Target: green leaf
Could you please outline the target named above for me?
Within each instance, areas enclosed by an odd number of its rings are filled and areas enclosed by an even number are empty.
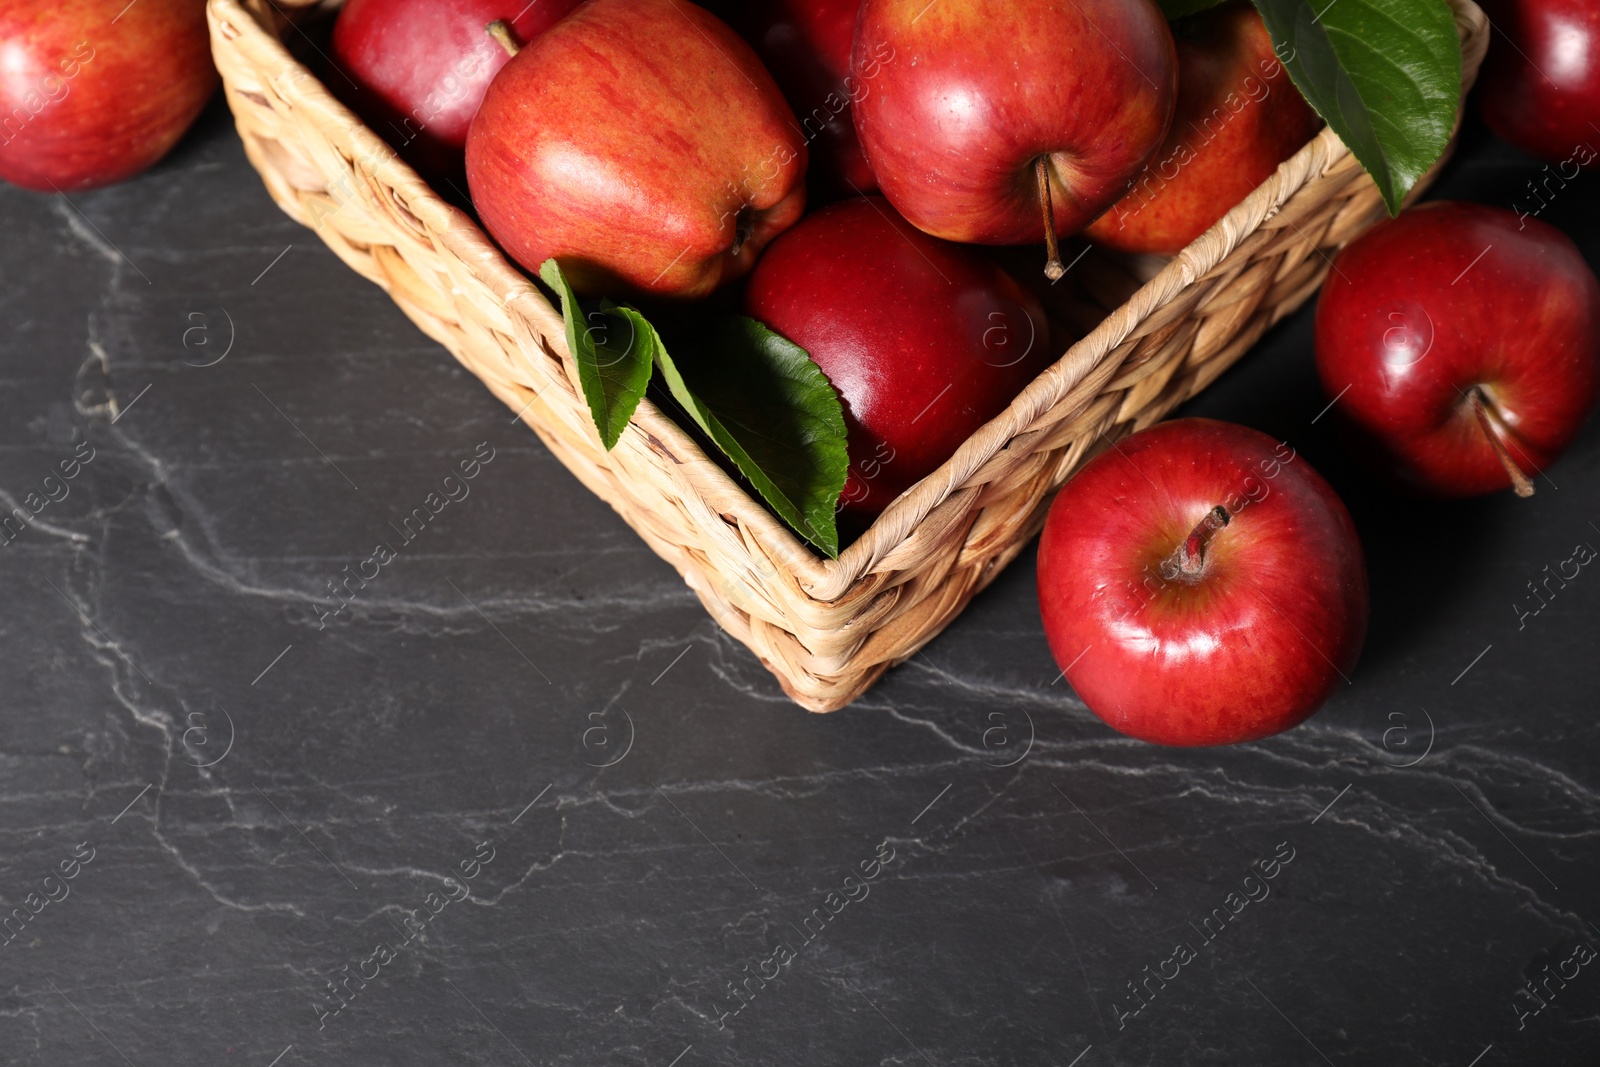
[[[1453,13],[1446,0],[1254,0],[1295,85],[1373,177],[1392,215],[1398,214],[1404,197],[1445,149],[1455,121],[1461,86],[1461,51]]]
[[[1217,6],[1227,0],[1158,0],[1162,12],[1170,20],[1180,18]]]
[[[596,309],[584,310],[554,258],[541,265],[540,276],[560,297],[567,343],[577,366],[579,380],[604,447],[609,451],[614,447],[645,392],[651,375],[654,357],[660,339],[638,311],[602,300]]]
[[[693,388],[662,342],[657,330],[638,310],[603,300],[590,310],[582,307],[555,259],[543,263],[539,275],[560,297],[567,339],[594,422],[607,451],[614,447],[648,386],[654,366],[659,365],[671,395],[785,522],[831,557],[839,554],[835,510],[846,478],[848,462],[842,406],[831,384],[804,350],[745,316],[719,319],[694,337],[694,356],[685,361]]]
[[[804,350],[750,317],[732,316],[716,320],[694,338],[691,355],[676,362],[658,342],[655,354],[669,392],[695,422],[732,461],[780,518],[831,558],[839,554],[836,507],[846,479],[848,463],[842,405],[833,386]]]

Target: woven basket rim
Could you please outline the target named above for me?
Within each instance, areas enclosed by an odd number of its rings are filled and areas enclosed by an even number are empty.
[[[1249,195],[1176,256],[1095,327],[1077,339],[1000,412],[966,440],[944,463],[897,498],[835,560],[823,557],[771,513],[757,497],[733,478],[676,422],[645,397],[624,431],[660,443],[675,457],[674,472],[719,513],[732,515],[764,555],[783,566],[810,600],[830,604],[847,596],[858,582],[905,545],[942,504],[954,504],[969,480],[1073,391],[1178,294],[1206,276],[1284,207],[1291,197],[1347,159],[1351,152],[1330,128],[1325,127]],[[237,47],[269,50],[271,59],[294,81],[295,98],[348,129],[359,161],[407,196],[404,208],[433,233],[553,348],[572,386],[577,387],[575,365],[566,347],[563,318],[533,280],[517,268],[469,215],[440,198],[398,154],[288,51],[277,31],[238,0],[207,0],[214,26]],[[1488,45],[1488,19],[1473,0],[1450,0],[1463,46],[1463,102]],[[266,0],[274,8],[335,7],[338,0]],[[723,531],[732,550],[749,552],[732,526]],[[233,25],[241,19],[259,35]]]

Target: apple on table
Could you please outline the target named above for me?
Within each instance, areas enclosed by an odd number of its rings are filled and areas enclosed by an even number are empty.
[[[1163,423],[1114,443],[1066,483],[1050,510],[1038,550],[1038,587],[1045,634],[1067,680],[1092,712],[1125,735],[1175,746],[1219,745],[1262,738],[1294,726],[1315,712],[1353,670],[1365,635],[1370,602],[1364,556],[1351,517],[1334,491],[1291,447],[1247,427],[1192,417]]]
[[[1572,241],[1549,224],[1502,209],[1460,202],[1431,202],[1380,223],[1339,252],[1320,299],[1315,318],[1316,362],[1321,383],[1355,448],[1404,485],[1434,497],[1466,497],[1512,488],[1525,497],[1534,493],[1534,480],[1571,443],[1600,397],[1600,284]]]
[[[204,0],[71,0],[0,0],[0,178],[33,190],[62,192],[103,186],[128,179],[152,166],[175,145],[206,105],[218,80],[211,58]]]
[[[1600,5],[1593,0],[1485,0],[1484,6],[1493,21],[1494,34],[1477,93],[1483,115],[1495,134],[1554,165],[1593,166],[1600,157]]]

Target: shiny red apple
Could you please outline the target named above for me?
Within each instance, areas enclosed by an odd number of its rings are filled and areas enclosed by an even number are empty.
[[[1290,447],[1247,427],[1203,419],[1184,419],[1157,425],[1117,443],[1086,465],[1062,489],[1050,510],[1038,551],[1038,584],[1045,634],[1066,678],[1090,710],[1122,734],[1174,746],[1218,745],[1262,738],[1290,728],[1314,713],[1354,669],[1365,634],[1369,600],[1363,552],[1349,513],[1331,487]]]
[[[857,138],[853,120],[853,101],[870,93],[883,56],[868,61],[859,77],[851,74],[851,49],[860,0],[774,0],[748,8],[736,25],[768,67],[796,114],[811,150],[808,172],[813,194],[829,199],[874,192],[878,185]]]
[[[590,0],[523,49],[493,80],[468,134],[466,166],[472,200],[490,234],[530,272],[554,256],[579,292],[696,298],[749,271],[764,246],[798,219],[804,208],[805,143],[789,106],[752,49],[725,24],[687,0]]]
[[[381,135],[428,178],[464,182],[463,159],[468,128],[491,81],[511,56],[485,29],[492,21],[504,21],[516,43],[523,46],[567,14],[579,0],[347,0],[335,24],[330,48],[336,71],[327,82]]]
[[[112,184],[144,171],[166,154],[195,120],[212,93],[218,78],[211,60],[204,0],[59,0],[0,0],[0,178],[39,191],[68,191]]]
[[[1515,487],[1521,496],[1533,493],[1533,479],[1568,446],[1594,407],[1600,390],[1600,284],[1573,242],[1548,224],[1501,209],[1466,203],[1434,202],[1385,221],[1346,247],[1336,259],[1315,315],[1316,357],[1321,383],[1363,452],[1370,453],[1401,482],[1432,495],[1458,498]]]
[[[1600,159],[1600,30],[1600,4],[1592,0],[1498,0],[1484,4],[1493,21],[1494,34],[1477,94],[1485,120],[1498,135],[1552,164],[1576,170]]]
[[[908,220],[930,234],[956,241],[1022,245],[1077,232],[1114,203],[1160,146],[1173,114],[1177,76],[1173,37],[1153,0],[1010,0],[1002,4],[978,0],[864,0],[852,55],[854,74],[863,79],[870,61],[880,63],[870,92],[855,105],[856,128],[883,192]]]
[[[1246,197],[1315,134],[1322,122],[1289,79],[1261,17],[1249,3],[1235,2],[1174,22],[1179,72],[1177,105],[1172,127],[1152,162],[1134,179],[1133,188],[1084,232],[1092,241],[1123,251],[1175,255]]]
[[[746,312],[805,349],[838,391],[844,406],[850,468],[840,510],[859,519],[877,515],[901,493],[942,464],[971,434],[1001,411],[1051,360],[1046,321],[1038,301],[979,252],[927,236],[908,224],[880,197],[847,200],[814,213],[772,244],[751,277],[746,294]]]

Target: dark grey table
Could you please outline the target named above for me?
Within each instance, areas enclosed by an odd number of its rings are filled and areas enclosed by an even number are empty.
[[[1190,410],[1255,425],[1301,448],[1352,504],[1371,557],[1375,617],[1360,671],[1319,716],[1285,736],[1223,750],[1165,751],[1113,735],[1059,683],[1042,634],[1026,555],[944,635],[847,711],[821,718],[798,711],[746,650],[719,632],[681,582],[474,380],[267,198],[218,103],[170,160],[129,185],[62,200],[0,187],[1,503],[55,496],[0,552],[4,712],[0,733],[0,1063],[45,1065],[794,1065],[1595,1064],[1600,1052],[1600,949],[1599,578],[1585,572],[1521,627],[1513,605],[1580,541],[1600,545],[1600,422],[1593,423],[1535,496],[1427,506],[1381,496],[1342,458],[1314,380],[1308,311],[1288,321]],[[1508,206],[1540,168],[1473,127],[1440,193]],[[1561,191],[1545,212],[1600,262],[1600,183],[1592,174]],[[393,527],[477,454],[477,476],[408,544]],[[337,616],[328,592],[383,541],[404,546]]]

